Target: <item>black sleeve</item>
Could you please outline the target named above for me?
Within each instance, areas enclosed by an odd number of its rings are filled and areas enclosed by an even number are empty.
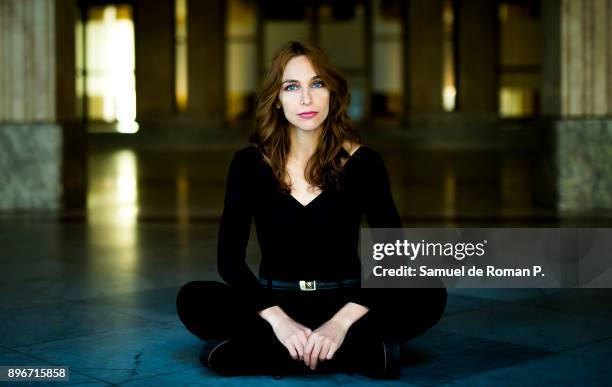
[[[231,161],[227,178],[223,212],[218,233],[217,259],[219,274],[228,285],[239,290],[244,294],[245,300],[256,312],[272,306],[266,298],[266,293],[261,287],[258,280],[246,263],[246,249],[248,244],[252,219],[252,203],[250,195],[250,179],[248,154],[244,150],[236,153]]]
[[[398,212],[392,196],[390,183],[386,167],[382,158],[376,151],[369,150],[365,170],[361,184],[363,195],[365,214],[370,228],[402,228],[401,218]],[[376,289],[360,289],[360,292],[354,297],[353,302],[371,308],[377,304],[375,297],[381,293],[373,291]]]
[[[380,155],[372,150],[368,163],[363,184],[365,195],[365,211],[369,226],[372,228],[401,228],[402,224],[401,219],[392,196],[389,178],[385,165]]]

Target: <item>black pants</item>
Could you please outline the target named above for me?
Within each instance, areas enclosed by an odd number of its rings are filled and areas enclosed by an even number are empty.
[[[351,326],[340,349],[335,357],[351,362],[350,356],[364,355],[360,343],[385,340],[403,343],[423,333],[439,320],[446,305],[447,294],[445,288],[407,289],[371,289],[353,288],[331,290],[301,291],[266,290],[286,313],[296,321],[314,330],[327,321],[341,308],[347,303],[355,299],[355,292],[367,292],[367,298],[371,303],[369,312]],[[270,325],[254,312],[246,312],[251,309],[245,304],[245,297],[236,290],[222,283],[210,281],[195,281],[188,283],[181,288],[177,297],[177,310],[179,318],[190,332],[203,340],[218,339],[251,340],[253,347],[257,347],[257,356],[274,358],[280,356],[291,359],[289,353],[276,337]]]

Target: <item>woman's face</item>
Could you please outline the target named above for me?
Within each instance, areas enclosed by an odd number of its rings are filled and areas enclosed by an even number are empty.
[[[329,112],[329,103],[330,95],[329,90],[315,72],[309,60],[304,54],[293,58],[288,62],[283,73],[281,89],[279,97],[284,114],[291,126],[299,130],[309,131],[313,131],[321,128],[323,123],[327,117]]]

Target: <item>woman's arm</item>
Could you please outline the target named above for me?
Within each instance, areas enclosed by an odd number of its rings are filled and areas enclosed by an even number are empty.
[[[331,319],[335,321],[341,325],[347,330],[358,320],[366,314],[370,309],[354,302],[349,302],[342,307]]]
[[[236,152],[231,162],[227,178],[223,212],[219,228],[217,250],[217,261],[219,274],[228,285],[242,291],[249,305],[256,311],[260,311],[272,305],[263,292],[258,280],[246,263],[246,250],[249,239],[253,213],[251,193],[252,189],[252,175],[248,154],[249,148]]]
[[[364,195],[365,214],[370,228],[402,228],[401,218],[398,212],[392,195],[390,182],[386,168],[383,159],[377,152],[371,151],[371,156],[368,161],[367,166],[367,171],[363,174],[364,178],[361,185]]]
[[[402,221],[393,198],[390,181],[388,174],[387,169],[381,156],[373,150],[369,150],[368,158],[364,165],[365,170],[360,183],[360,188],[363,195],[364,211],[370,228],[378,228],[395,229],[402,228]],[[361,291],[353,301],[358,304],[371,308],[376,302],[372,291]],[[390,233],[387,238],[395,237],[396,233]]]
[[[348,302],[331,318],[336,322],[346,330],[347,330],[358,320],[370,310],[368,308],[353,302]],[[290,317],[278,306],[274,306],[258,312],[259,315],[273,326],[283,322],[282,321]]]

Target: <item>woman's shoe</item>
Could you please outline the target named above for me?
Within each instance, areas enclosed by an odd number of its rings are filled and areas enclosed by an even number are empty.
[[[400,344],[396,341],[383,341],[383,345],[385,350],[385,368],[382,375],[382,379],[395,379],[399,378],[400,374],[401,367],[400,354]]]
[[[376,379],[398,379],[401,366],[399,352],[400,354],[400,347],[398,343],[394,341],[385,341],[372,339],[360,342],[358,350],[354,349],[346,348],[345,354],[351,354],[344,357],[344,361],[347,365],[347,371],[364,375]]]
[[[223,345],[229,341],[228,339],[210,339],[205,342],[202,348],[199,355],[199,360],[202,365],[214,371],[211,365],[211,358],[213,353]]]
[[[275,376],[279,376],[300,373],[302,369],[299,362],[292,359],[287,351],[281,345],[275,346],[269,343],[256,342],[244,339],[229,339],[225,340],[208,340],[201,351],[199,359],[204,366],[223,376],[264,375]],[[257,353],[253,350],[257,348],[260,352]]]

